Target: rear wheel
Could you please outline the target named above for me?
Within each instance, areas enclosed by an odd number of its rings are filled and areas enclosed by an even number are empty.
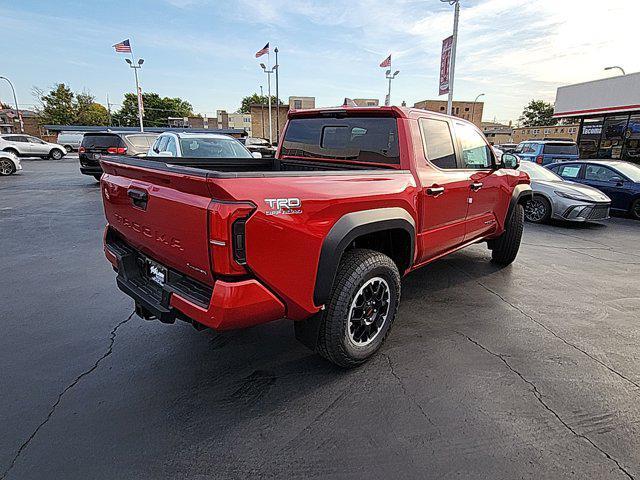
[[[15,173],[16,169],[15,166],[11,160],[4,158],[0,158],[0,175],[5,176],[11,175],[11,174]]]
[[[341,261],[329,302],[322,313],[317,345],[318,352],[325,358],[342,367],[349,368],[362,364],[378,350],[384,341],[396,316],[400,295],[400,276],[397,266],[389,257],[377,251],[362,249],[355,249],[345,253]]]
[[[550,219],[552,211],[550,202],[545,198],[539,195],[534,195],[532,199],[526,202],[524,209],[524,215],[526,220],[533,223],[545,223]]]
[[[49,155],[50,158],[55,160],[59,160],[63,157],[64,153],[59,149],[55,148],[57,149],[52,149]]]
[[[633,219],[640,220],[640,198],[639,198],[633,201],[630,209],[630,213]]]
[[[503,265],[508,265],[514,261],[519,250],[524,224],[524,207],[520,204],[516,204],[509,219],[504,233],[498,238],[489,242],[489,246],[492,251],[492,260],[496,263]]]
[[[73,148],[69,145],[65,145],[64,147],[67,153],[68,153],[72,152]]]

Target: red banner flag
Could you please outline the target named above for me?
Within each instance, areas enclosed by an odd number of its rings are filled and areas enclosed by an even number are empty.
[[[450,67],[452,50],[453,40],[453,35],[444,39],[442,43],[441,62],[440,68],[439,91],[439,95],[441,95],[449,93],[450,87]]]

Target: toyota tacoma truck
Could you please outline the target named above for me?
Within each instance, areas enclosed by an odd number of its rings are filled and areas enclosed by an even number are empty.
[[[199,329],[208,327],[217,330],[239,329],[284,318],[293,321],[296,338],[342,368],[362,364],[381,347],[396,316],[400,300],[401,276],[466,246],[486,241],[494,262],[509,265],[517,256],[523,228],[523,203],[532,197],[527,174],[517,171],[517,157],[507,154],[498,159],[480,131],[470,122],[424,110],[393,107],[342,107],[290,112],[275,158],[264,159],[102,157],[101,191],[107,222],[104,238],[104,253],[115,269],[118,288],[134,299],[137,316],[169,323],[183,319]]]

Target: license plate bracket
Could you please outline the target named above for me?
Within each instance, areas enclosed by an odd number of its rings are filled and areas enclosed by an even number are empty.
[[[161,286],[165,286],[167,279],[167,268],[152,260],[145,257],[144,262],[145,275],[152,281],[157,284]]]

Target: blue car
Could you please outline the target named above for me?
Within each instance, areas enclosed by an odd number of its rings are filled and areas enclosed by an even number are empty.
[[[571,141],[547,140],[530,140],[519,143],[515,150],[514,153],[523,160],[531,161],[540,165],[547,165],[552,163],[559,162],[578,160],[579,156],[577,144]]]
[[[551,164],[546,167],[564,179],[595,187],[611,198],[611,210],[628,214],[634,218],[640,220],[640,166],[629,162],[614,160],[583,160],[576,162],[566,162]]]

